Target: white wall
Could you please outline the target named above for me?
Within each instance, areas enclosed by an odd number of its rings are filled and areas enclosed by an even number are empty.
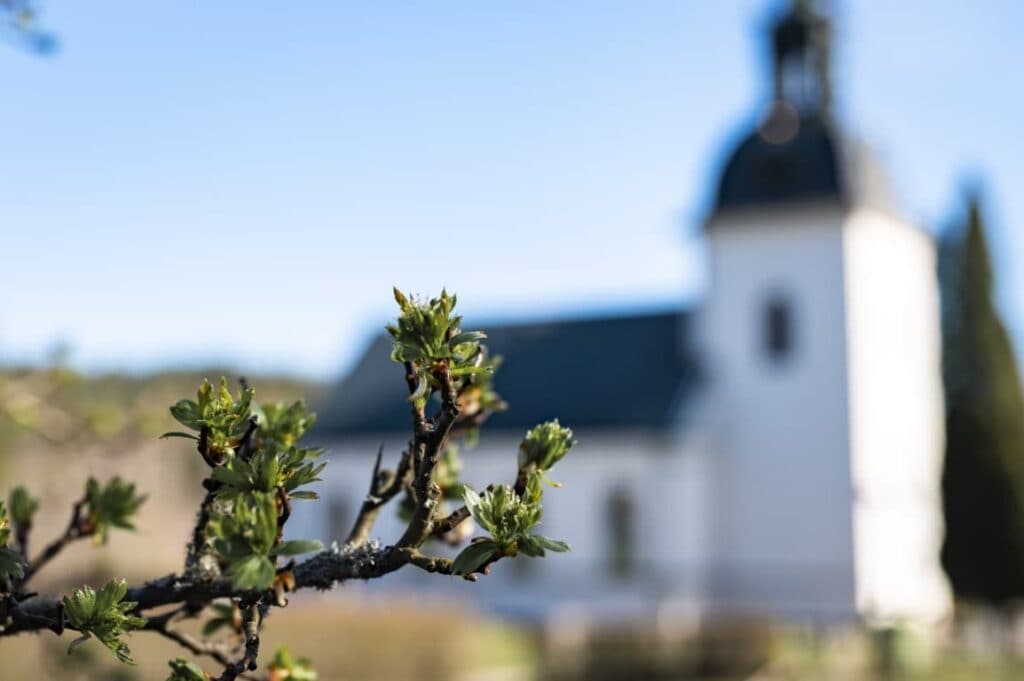
[[[857,599],[860,610],[870,617],[935,619],[947,614],[951,601],[938,558],[942,539],[941,492],[940,482],[943,433],[939,306],[934,245],[926,233],[893,218],[866,210],[851,214],[846,229],[847,312],[849,343],[852,473],[856,493],[855,534],[857,554]]]
[[[552,471],[552,477],[565,485],[560,489],[547,489],[544,499],[544,518],[539,532],[568,541],[574,549],[569,554],[554,554],[540,560],[523,557],[497,565],[493,574],[473,585],[454,580],[449,584],[430,583],[432,589],[474,600],[483,607],[532,615],[548,614],[551,609],[567,606],[604,616],[650,614],[665,601],[698,607],[704,567],[706,518],[703,514],[705,491],[703,452],[688,450],[674,433],[657,436],[643,430],[634,432],[577,431],[578,446]],[[298,505],[289,531],[295,536],[316,537],[328,543],[343,536],[330,536],[328,513],[332,503],[345,503],[352,518],[366,490],[378,441],[345,440],[331,444],[332,455],[319,490],[323,499],[316,504]],[[464,453],[464,480],[479,490],[491,483],[514,481],[519,434],[489,433],[484,429],[479,447]],[[629,579],[617,579],[608,568],[608,499],[618,489],[625,490],[635,505],[636,570]],[[403,531],[391,506],[384,511],[372,535],[386,544],[395,541]],[[375,589],[417,588],[422,575],[410,568],[370,586]],[[395,446],[386,451],[385,462],[393,466],[399,450]],[[454,555],[449,548],[436,544],[428,549],[440,555]],[[401,443],[404,436],[397,433],[387,442]]]
[[[703,339],[709,366],[715,421],[712,461],[714,473],[712,609],[834,618],[854,614],[852,490],[849,462],[842,215],[837,206],[825,205],[719,219],[707,229],[712,281],[703,320]],[[773,292],[790,300],[794,315],[795,347],[788,361],[773,364],[763,351],[763,304]]]

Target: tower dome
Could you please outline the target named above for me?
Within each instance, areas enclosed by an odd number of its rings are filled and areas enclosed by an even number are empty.
[[[828,19],[814,10],[809,2],[798,0],[774,24],[771,31],[773,99],[766,114],[753,131],[746,135],[728,157],[717,188],[714,211],[716,215],[736,209],[756,208],[810,201],[834,201],[845,207],[867,204],[887,210],[892,204],[883,173],[868,149],[845,136],[832,113],[831,56],[831,26]]]

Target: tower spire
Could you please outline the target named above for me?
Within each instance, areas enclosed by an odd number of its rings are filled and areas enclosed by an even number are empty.
[[[803,114],[830,115],[832,103],[832,87],[830,70],[831,54],[831,25],[827,18],[817,11],[810,0],[793,0],[789,10],[772,27],[772,43],[774,99],[788,102]]]

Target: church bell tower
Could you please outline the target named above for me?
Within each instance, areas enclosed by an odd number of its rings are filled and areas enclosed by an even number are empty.
[[[868,150],[841,132],[832,101],[830,21],[807,2],[796,1],[772,23],[769,33],[772,95],[764,114],[726,158],[705,231],[712,283],[702,317],[713,417],[711,539],[707,589],[709,602],[722,611],[752,611],[830,619],[850,617],[941,618],[950,605],[938,558],[942,531],[939,497],[942,433],[938,306],[933,245],[929,235],[898,217],[883,177]]]

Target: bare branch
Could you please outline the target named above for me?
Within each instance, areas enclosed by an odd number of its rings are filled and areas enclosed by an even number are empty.
[[[352,529],[345,543],[353,546],[362,544],[367,541],[381,509],[397,495],[410,481],[411,468],[410,463],[410,448],[402,453],[396,472],[381,468],[384,444],[382,443],[379,449],[367,497],[364,500]]]
[[[41,554],[28,563],[21,581],[21,586],[25,585],[38,571],[54,558],[71,542],[92,535],[93,531],[86,519],[82,515],[82,510],[87,500],[83,497],[76,502],[73,506],[70,520],[63,534],[44,548]]]
[[[448,534],[471,516],[467,507],[462,506],[451,513],[446,517],[435,520],[432,530],[433,536],[442,536]]]
[[[227,665],[224,672],[216,681],[233,681],[246,671],[253,671],[257,669],[257,659],[260,645],[259,630],[261,618],[259,604],[255,603],[246,608],[243,623],[243,631],[245,635],[245,649],[243,657],[239,660]]]
[[[230,654],[230,647],[222,644],[199,640],[188,634],[174,628],[170,625],[185,612],[185,608],[180,608],[164,615],[150,618],[144,628],[145,631],[152,631],[179,644],[195,655],[210,657],[225,667],[234,663]]]

